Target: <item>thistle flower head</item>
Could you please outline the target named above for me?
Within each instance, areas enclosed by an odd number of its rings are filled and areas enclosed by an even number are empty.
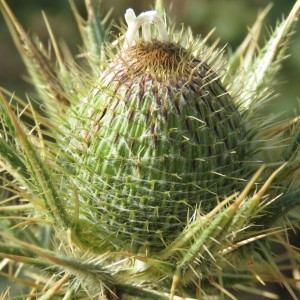
[[[59,299],[210,299],[214,297],[236,299],[231,289],[244,288],[256,282],[278,281],[284,285],[294,300],[298,298],[293,290],[295,281],[285,278],[280,270],[299,268],[299,256],[287,240],[287,228],[299,224],[299,116],[285,123],[273,124],[275,119],[257,120],[257,113],[272,93],[269,86],[284,56],[284,51],[300,10],[300,0],[296,2],[289,16],[276,27],[263,49],[256,52],[252,37],[261,26],[262,16],[241,47],[225,62],[220,51],[206,45],[206,39],[195,37],[188,31],[180,33],[166,25],[165,17],[156,11],[148,11],[136,16],[132,8],[125,12],[126,28],[120,38],[112,43],[103,43],[109,36],[97,8],[96,1],[86,0],[88,22],[81,19],[74,3],[70,1],[84,42],[89,71],[82,71],[67,53],[68,67],[50,29],[51,40],[58,63],[53,64],[49,54],[31,39],[5,3],[1,0],[0,6],[19,50],[46,111],[42,112],[29,100],[25,101],[1,89],[0,129],[1,205],[0,257],[4,258],[0,268],[12,262],[19,268],[14,276],[10,271],[4,276],[31,287],[26,298]],[[286,249],[284,266],[274,258],[268,246],[274,241]],[[19,280],[18,275],[31,278]]]
[[[93,211],[91,226],[95,226],[100,235],[111,236],[105,243],[110,243],[119,248],[119,239],[134,248],[147,245],[147,251],[163,248],[183,230],[192,214],[198,209],[202,213],[206,213],[233,190],[242,174],[245,155],[244,125],[239,111],[233,100],[222,85],[219,77],[201,57],[195,57],[190,49],[186,49],[176,41],[171,41],[162,18],[154,11],[143,13],[136,17],[132,10],[127,10],[125,15],[128,26],[124,39],[124,45],[101,74],[85,102],[75,107],[69,117],[72,121],[70,132],[71,139],[69,149],[70,154],[81,167],[76,172],[76,185],[79,191],[81,201],[87,202],[93,207],[82,213],[86,215]],[[158,37],[154,39],[151,35],[151,22],[157,27]],[[110,224],[107,232],[103,233],[104,224]],[[142,37],[139,37],[139,27],[142,27]]]

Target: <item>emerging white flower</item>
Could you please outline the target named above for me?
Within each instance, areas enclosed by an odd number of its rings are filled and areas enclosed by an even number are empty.
[[[156,26],[159,38],[162,41],[168,41],[169,37],[163,20],[158,14],[157,11],[153,10],[141,13],[137,18],[133,10],[130,8],[126,10],[125,17],[128,27],[125,37],[124,48],[130,47],[135,44],[135,40],[139,38],[139,29],[142,28],[142,36],[145,41],[151,41],[152,38],[150,25],[152,24]]]

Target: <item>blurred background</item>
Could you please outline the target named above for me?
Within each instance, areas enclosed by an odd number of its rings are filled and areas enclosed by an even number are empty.
[[[243,40],[249,29],[255,21],[258,13],[272,1],[268,0],[166,0],[167,5],[171,5],[170,13],[172,18],[176,20],[178,26],[182,23],[191,27],[194,33],[204,36],[214,27],[216,30],[211,41],[220,37],[220,46],[227,45],[227,51],[234,51]],[[76,24],[67,0],[6,0],[26,30],[30,33],[37,35],[47,46],[48,34],[40,11],[45,11],[58,41],[65,41],[75,55],[80,53],[81,42]],[[285,60],[274,87],[279,95],[276,99],[272,100],[271,110],[275,113],[280,112],[285,112],[284,118],[296,115],[296,108],[299,114],[300,85],[299,81],[300,73],[300,22],[297,27],[297,33],[293,36],[289,51],[290,57]],[[14,92],[23,98],[26,93],[32,91],[30,84],[26,81],[26,71],[22,61],[19,57],[2,16],[0,16],[0,86]],[[154,6],[154,0],[103,0],[103,14],[113,9],[111,17],[115,19],[118,25],[122,19],[125,11],[128,7],[133,8],[137,14]],[[296,0],[273,0],[273,7],[266,20],[265,33],[266,38],[270,27],[274,27],[277,21],[288,14]],[[84,0],[75,0],[83,16],[85,15]],[[291,299],[289,295],[282,291],[281,299]],[[238,299],[249,299],[244,295],[240,295]],[[299,236],[291,236],[291,238],[299,241]],[[278,285],[274,285],[274,290],[279,289]]]
[[[256,19],[258,12],[270,3],[271,0],[166,0],[167,5],[171,5],[171,17],[176,20],[178,25],[182,23],[191,27],[194,33],[205,36],[212,28],[216,28],[213,38],[221,38],[220,46],[227,44],[228,51],[234,51],[241,42]],[[41,12],[45,10],[58,41],[64,40],[75,55],[80,52],[79,48],[81,44],[74,18],[71,11],[67,0],[28,0],[24,1],[16,0],[7,0],[7,2],[28,32],[35,34],[47,45],[48,36]],[[289,116],[294,115],[300,93],[299,77],[300,73],[300,22],[296,33],[293,37],[290,47],[290,57],[285,60],[281,71],[277,78],[276,91],[281,95],[272,101],[272,111],[277,112],[285,112]],[[0,16],[0,86],[16,92],[20,96],[24,96],[24,92],[28,92],[31,88],[25,79],[26,72],[23,64],[14,46],[2,16]],[[127,7],[132,7],[137,14],[154,5],[154,0],[112,0],[103,2],[103,14],[113,8],[112,16],[119,24]],[[273,7],[266,20],[265,37],[270,26],[275,26],[277,20],[288,14],[296,0],[273,0]],[[75,0],[81,12],[85,13],[83,0]]]

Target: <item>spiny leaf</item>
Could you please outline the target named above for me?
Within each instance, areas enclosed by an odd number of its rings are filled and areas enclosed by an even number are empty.
[[[88,63],[95,74],[98,75],[101,67],[101,62],[105,62],[105,57],[106,55],[104,50],[103,45],[108,39],[108,34],[111,24],[107,24],[110,15],[110,11],[103,18],[103,14],[101,11],[101,2],[96,0],[84,0],[85,4],[87,13],[87,20],[84,20],[80,15],[76,7],[74,0],[69,0],[74,15],[77,23],[85,49],[82,51],[87,51],[86,55],[88,59]]]
[[[13,174],[14,173],[19,173],[21,178],[28,180],[30,177],[26,166],[19,156],[15,151],[15,149],[4,140],[5,139],[0,138],[0,157],[11,166]]]
[[[244,69],[244,75],[240,74],[243,78],[243,84],[245,88],[244,93],[240,96],[246,100],[241,104],[245,107],[247,107],[251,110],[260,109],[261,101],[265,96],[267,92],[265,87],[269,86],[277,72],[281,62],[285,57],[285,53],[292,33],[297,22],[300,11],[300,1],[298,0],[291,11],[287,18],[277,25],[270,37],[269,40],[262,49],[259,49],[257,56],[251,55],[253,58],[247,69]]]
[[[21,127],[17,119],[8,103],[6,101],[2,96],[3,104],[12,123],[16,131],[18,139],[26,155],[28,162],[28,167],[29,171],[35,180],[37,191],[44,200],[49,213],[54,217],[55,221],[60,223],[62,227],[68,227],[69,223],[69,218],[66,211],[65,207],[61,204],[62,199],[60,197],[56,187],[53,185],[54,181],[52,177],[46,168],[45,164],[40,158],[34,146],[28,139],[26,134]]]
[[[50,262],[55,264],[57,266],[63,267],[71,270],[76,273],[81,273],[91,277],[86,279],[96,280],[95,282],[100,283],[102,279],[102,281],[110,285],[113,281],[113,280],[109,275],[107,271],[99,265],[91,264],[81,261],[75,258],[59,255],[57,253],[47,250],[35,245],[27,243],[23,241],[10,236],[3,232],[0,232],[0,235],[6,239],[11,241],[23,247],[44,258]],[[17,256],[19,257],[15,257],[15,260],[21,261],[25,263],[29,262],[32,258]],[[3,254],[4,257],[7,254]]]
[[[230,81],[232,77],[236,71],[238,67],[246,70],[250,68],[254,58],[257,50],[258,42],[265,19],[272,7],[272,4],[269,4],[258,16],[253,26],[249,29],[249,33],[241,44],[238,48],[230,57],[228,63],[227,71],[224,80],[225,82]]]
[[[28,35],[10,9],[5,0],[1,0],[0,5],[0,9],[7,23],[16,46],[31,76],[31,78],[41,97],[41,99],[45,99],[45,95],[43,89],[44,86],[54,100],[52,104],[56,106],[59,112],[61,104],[68,105],[69,101],[64,96],[64,89],[60,82],[59,83],[57,72],[53,66],[48,55],[38,47],[36,45]]]

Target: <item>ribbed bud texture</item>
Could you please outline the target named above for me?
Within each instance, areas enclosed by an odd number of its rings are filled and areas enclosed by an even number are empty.
[[[132,45],[122,48],[103,73],[84,103],[74,113],[76,121],[73,126],[70,151],[80,166],[75,177],[83,180],[75,183],[82,192],[81,201],[87,201],[92,213],[82,212],[93,225],[99,227],[99,236],[103,236],[103,241],[116,247],[123,243],[137,249],[143,245],[152,250],[159,249],[173,240],[189,221],[196,209],[200,212],[207,212],[217,204],[221,197],[232,193],[237,178],[241,178],[241,170],[244,157],[244,129],[238,109],[220,82],[218,75],[199,57],[194,57],[190,50],[184,48],[178,43],[154,39],[150,41],[140,40]]]

